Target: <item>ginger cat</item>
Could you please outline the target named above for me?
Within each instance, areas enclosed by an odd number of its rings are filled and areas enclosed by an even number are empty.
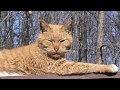
[[[14,73],[18,73],[20,75],[35,75],[44,74],[48,74],[52,73],[60,75],[82,74],[91,73],[115,73],[118,71],[118,67],[115,65],[114,64],[110,65],[95,64],[78,62],[70,61],[69,61],[64,58],[63,58],[66,53],[69,52],[70,47],[73,41],[73,39],[71,33],[71,21],[67,23],[64,25],[59,25],[49,24],[42,20],[40,23],[41,33],[35,43],[25,46],[8,50],[2,50],[0,53],[0,72]]]

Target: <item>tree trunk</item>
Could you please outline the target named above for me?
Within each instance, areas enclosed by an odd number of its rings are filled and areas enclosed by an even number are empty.
[[[8,40],[7,42],[8,32],[7,23],[7,19],[5,19],[4,24],[5,25],[4,38],[4,42],[3,40],[4,44],[4,48],[8,48],[8,43],[7,45]],[[7,11],[4,11],[4,18],[6,18],[6,17],[8,13]]]
[[[105,19],[104,13],[106,12],[102,11],[99,11],[99,21],[98,28],[98,32],[97,45],[96,50],[97,48],[96,52],[97,50],[96,55],[96,63],[101,64],[102,63],[102,59],[101,54],[103,52],[100,52],[100,47],[102,46],[104,33],[104,17]]]
[[[30,18],[28,11],[25,11],[25,17],[23,22],[22,31],[22,37],[21,35],[22,39],[22,45],[28,45],[29,43],[30,36],[29,31],[29,26],[30,20],[29,22]]]
[[[78,52],[79,54],[78,55],[79,59],[78,62],[82,62],[82,56],[83,58],[82,53],[82,47],[81,49],[82,41],[82,33],[83,35],[82,31],[83,27],[82,29],[82,17],[81,19],[83,12],[81,12],[83,11],[79,12],[79,17],[78,15],[79,21],[79,22],[77,26],[78,30],[77,34],[78,32],[77,36],[78,34],[79,43]]]
[[[11,15],[9,19],[9,25],[10,37],[10,47],[8,48],[13,48],[14,46],[14,34],[13,25],[15,20],[12,14]]]
[[[88,24],[87,19],[87,12],[86,11],[82,12],[84,13],[84,29],[82,31],[82,51],[81,56],[83,56],[82,61],[83,62],[87,62],[87,22]]]

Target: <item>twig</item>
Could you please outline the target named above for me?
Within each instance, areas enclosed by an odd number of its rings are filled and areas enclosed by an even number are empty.
[[[1,25],[7,18],[12,11],[8,12],[7,16],[4,18],[0,24]]]

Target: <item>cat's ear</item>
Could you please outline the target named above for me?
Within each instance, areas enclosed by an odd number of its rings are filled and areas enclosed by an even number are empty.
[[[72,31],[72,27],[73,23],[72,25],[73,21],[70,19],[62,28],[66,29],[64,30],[67,31],[70,35]]]
[[[49,27],[48,23],[47,23],[43,20],[41,20],[40,23],[40,30],[43,32],[47,32],[50,27]]]

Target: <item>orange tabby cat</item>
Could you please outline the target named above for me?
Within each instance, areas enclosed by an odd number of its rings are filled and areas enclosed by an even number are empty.
[[[64,58],[63,58],[66,53],[69,52],[70,47],[73,41],[73,39],[71,33],[71,22],[69,22],[64,25],[60,25],[48,24],[44,21],[42,20],[40,23],[40,27],[42,32],[39,36],[35,43],[25,46],[8,50],[2,50],[0,53],[0,72],[14,73],[18,73],[21,75],[27,75],[32,74],[37,75],[47,73],[45,74],[49,74],[52,73],[61,75],[74,74],[78,74],[95,73],[115,73],[118,71],[118,67],[115,65],[114,64],[110,65],[104,65],[85,63],[79,62],[69,61]]]

